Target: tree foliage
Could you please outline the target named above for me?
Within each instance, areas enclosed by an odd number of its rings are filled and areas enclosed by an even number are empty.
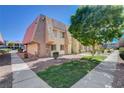
[[[124,6],[112,6],[108,5],[104,6],[99,6],[99,5],[97,6],[82,6],[78,8],[75,14],[71,16],[71,24],[69,28],[69,30],[73,37],[77,39],[79,41],[84,45],[91,45],[93,48],[93,52],[95,52],[95,45],[101,44],[105,43],[109,41],[112,41],[113,38],[119,38],[121,35],[121,30],[123,29],[124,25],[123,7]]]
[[[16,44],[13,42],[9,42],[8,45],[8,47],[12,47]]]

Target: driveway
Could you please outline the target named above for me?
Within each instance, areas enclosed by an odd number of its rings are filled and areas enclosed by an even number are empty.
[[[7,55],[1,55],[0,58],[0,88],[11,88],[12,86],[12,75],[11,70],[12,72],[11,67],[11,55],[9,54],[5,54]]]

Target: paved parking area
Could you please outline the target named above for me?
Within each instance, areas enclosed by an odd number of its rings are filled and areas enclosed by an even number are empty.
[[[4,54],[6,55],[1,55],[0,58],[0,88],[11,88],[12,86],[12,75],[11,62],[11,55],[9,54]]]

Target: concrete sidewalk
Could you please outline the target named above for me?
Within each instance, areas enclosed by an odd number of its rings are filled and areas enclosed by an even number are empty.
[[[18,57],[15,53],[12,53],[11,56],[12,68],[13,76],[12,87],[15,88],[50,88],[50,86],[45,82],[41,79],[31,70],[30,69],[26,63],[24,63],[24,61]]]
[[[71,87],[74,88],[108,88],[112,87],[112,85],[114,78],[115,71],[117,70],[116,67],[118,59],[118,53],[119,55],[118,51],[114,51],[113,53],[109,55],[107,59],[106,59],[94,69],[84,77]]]

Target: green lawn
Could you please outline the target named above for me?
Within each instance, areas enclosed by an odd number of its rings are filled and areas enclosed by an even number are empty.
[[[124,52],[124,47],[120,47],[119,50],[119,52]]]
[[[81,58],[81,60],[85,60],[85,59],[90,61],[91,60],[96,60],[101,61],[105,59],[107,57],[105,56],[85,56]]]
[[[74,84],[80,79],[84,76],[95,67],[102,61],[99,61],[105,59],[105,57],[98,57],[98,56],[96,57],[95,55],[94,59],[93,58],[92,56],[92,58],[93,60],[90,60],[89,62],[89,60],[90,56],[87,57],[89,58],[85,57],[85,60],[84,62],[76,61],[72,61],[68,63],[60,64],[62,65],[54,66],[50,67],[44,71],[41,71],[36,74],[45,81],[51,86],[55,88],[66,88],[70,87]],[[88,61],[86,61],[87,58]]]

